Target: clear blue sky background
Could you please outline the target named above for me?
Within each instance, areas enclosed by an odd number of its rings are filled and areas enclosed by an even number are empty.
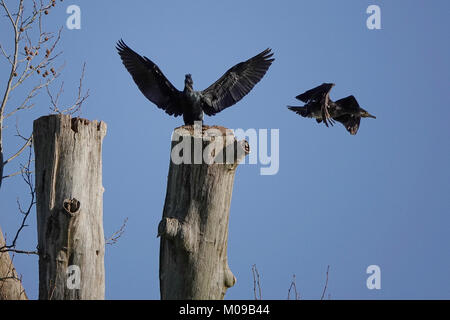
[[[91,90],[91,96],[83,107],[83,117],[105,121],[109,125],[103,151],[105,235],[110,235],[119,228],[125,218],[129,218],[126,232],[117,244],[106,248],[106,298],[111,299],[159,299],[158,259],[160,242],[156,235],[164,204],[172,129],[182,124],[182,119],[169,117],[147,100],[139,91],[121,63],[113,46],[122,37],[131,48],[155,61],[176,87],[182,90],[185,73],[192,73],[196,89],[204,89],[221,76],[229,67],[254,55],[267,47],[273,48],[276,60],[263,80],[239,103],[214,117],[206,117],[206,123],[233,128],[280,129],[280,170],[276,176],[260,176],[260,165],[245,165],[238,168],[231,207],[228,252],[230,267],[239,281],[226,294],[227,299],[253,299],[252,265],[256,264],[261,276],[262,296],[268,299],[286,299],[293,273],[302,298],[319,299],[324,285],[326,268],[330,265],[328,292],[332,299],[383,299],[450,298],[450,184],[449,27],[450,1],[235,1],[63,1],[50,13],[47,24],[52,31],[64,25],[68,16],[65,11],[69,4],[79,4],[82,15],[81,31],[64,28],[62,42],[66,102],[74,97],[83,62],[87,63],[85,86]],[[330,96],[335,100],[351,94],[378,119],[363,119],[357,136],[350,136],[340,124],[329,128],[298,116],[286,109],[286,104],[296,104],[296,95],[323,82],[337,83]],[[20,222],[15,202],[17,197],[26,201],[26,188],[20,177],[5,180],[0,193],[0,225],[11,237]],[[18,256],[15,261],[29,296],[36,299],[38,288],[38,266],[36,257]],[[31,132],[32,120],[51,111],[45,92],[36,99],[34,111],[17,114],[17,121],[25,134]],[[36,226],[34,213],[19,242],[20,249],[34,249],[36,244]],[[368,30],[366,9],[371,3],[381,6],[382,30]],[[381,290],[368,290],[366,268],[373,264],[381,266]],[[15,118],[9,122],[4,153],[9,156],[20,141],[14,137]],[[11,35],[5,20],[0,21],[0,41],[11,47]],[[8,68],[3,59],[0,63],[2,84]],[[16,166],[6,167],[6,174],[16,170]]]

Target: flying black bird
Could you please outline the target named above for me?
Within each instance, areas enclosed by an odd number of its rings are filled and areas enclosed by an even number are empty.
[[[355,135],[359,128],[361,117],[377,118],[360,107],[356,99],[353,95],[347,97],[336,101],[332,101],[329,96],[330,91],[335,84],[333,83],[324,83],[299,95],[295,98],[306,103],[303,107],[288,106],[289,109],[304,117],[315,118],[318,123],[324,122],[325,126],[333,125],[335,121],[341,122],[350,134]]]
[[[355,135],[359,128],[361,117],[366,118],[372,118],[376,119],[376,117],[372,115],[364,109],[360,107],[356,99],[353,95],[335,101],[337,112],[333,119],[343,124],[346,129],[350,134]]]
[[[329,93],[332,88],[335,84],[333,83],[323,83],[323,84],[307,91],[295,97],[299,100],[306,103],[303,107],[295,107],[289,106],[289,109],[305,117],[316,118],[317,122],[323,121],[328,128],[328,121],[333,126],[333,121],[329,112],[335,110],[333,109],[334,103],[329,97]]]
[[[164,75],[156,64],[146,57],[142,57],[127,46],[121,39],[116,48],[126,68],[143,94],[152,102],[168,114],[176,117],[182,115],[186,125],[190,125],[197,121],[203,121],[203,113],[211,116],[233,105],[243,98],[263,77],[273,61],[271,50],[267,49],[247,61],[239,63],[231,68],[217,81],[203,91],[193,91],[193,81],[190,74],[185,74],[185,85],[183,91],[177,90]]]

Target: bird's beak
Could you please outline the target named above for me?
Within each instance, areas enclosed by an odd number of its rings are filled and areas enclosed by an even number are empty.
[[[377,118],[369,113],[370,112],[365,111],[364,114],[365,112],[364,117],[366,117],[375,119]]]

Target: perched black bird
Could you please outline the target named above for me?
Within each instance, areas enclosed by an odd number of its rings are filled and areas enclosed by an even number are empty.
[[[164,75],[156,64],[146,57],[142,57],[127,46],[121,39],[116,47],[124,65],[143,94],[151,101],[168,114],[176,117],[182,115],[186,125],[194,124],[194,121],[203,121],[203,113],[211,116],[233,105],[243,98],[262,78],[274,60],[270,49],[265,50],[247,61],[239,63],[230,69],[217,81],[203,91],[193,91],[193,81],[190,74],[185,75],[185,86],[183,91],[177,90]]]
[[[361,117],[377,118],[360,107],[356,99],[353,95],[347,97],[333,102],[329,97],[329,94],[332,88],[336,84],[332,83],[324,83],[295,97],[301,101],[305,102],[304,107],[288,106],[289,109],[304,117],[315,118],[318,123],[323,122],[328,128],[328,124],[333,125],[335,121],[341,122],[350,134],[355,135],[359,128]]]

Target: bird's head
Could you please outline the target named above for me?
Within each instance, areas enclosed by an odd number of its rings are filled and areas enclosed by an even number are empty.
[[[376,117],[372,115],[368,112],[365,110],[361,108],[360,115],[361,117],[366,118],[372,118],[376,119]]]
[[[185,88],[188,89],[193,90],[193,81],[191,75],[192,74],[186,74],[185,77]]]

